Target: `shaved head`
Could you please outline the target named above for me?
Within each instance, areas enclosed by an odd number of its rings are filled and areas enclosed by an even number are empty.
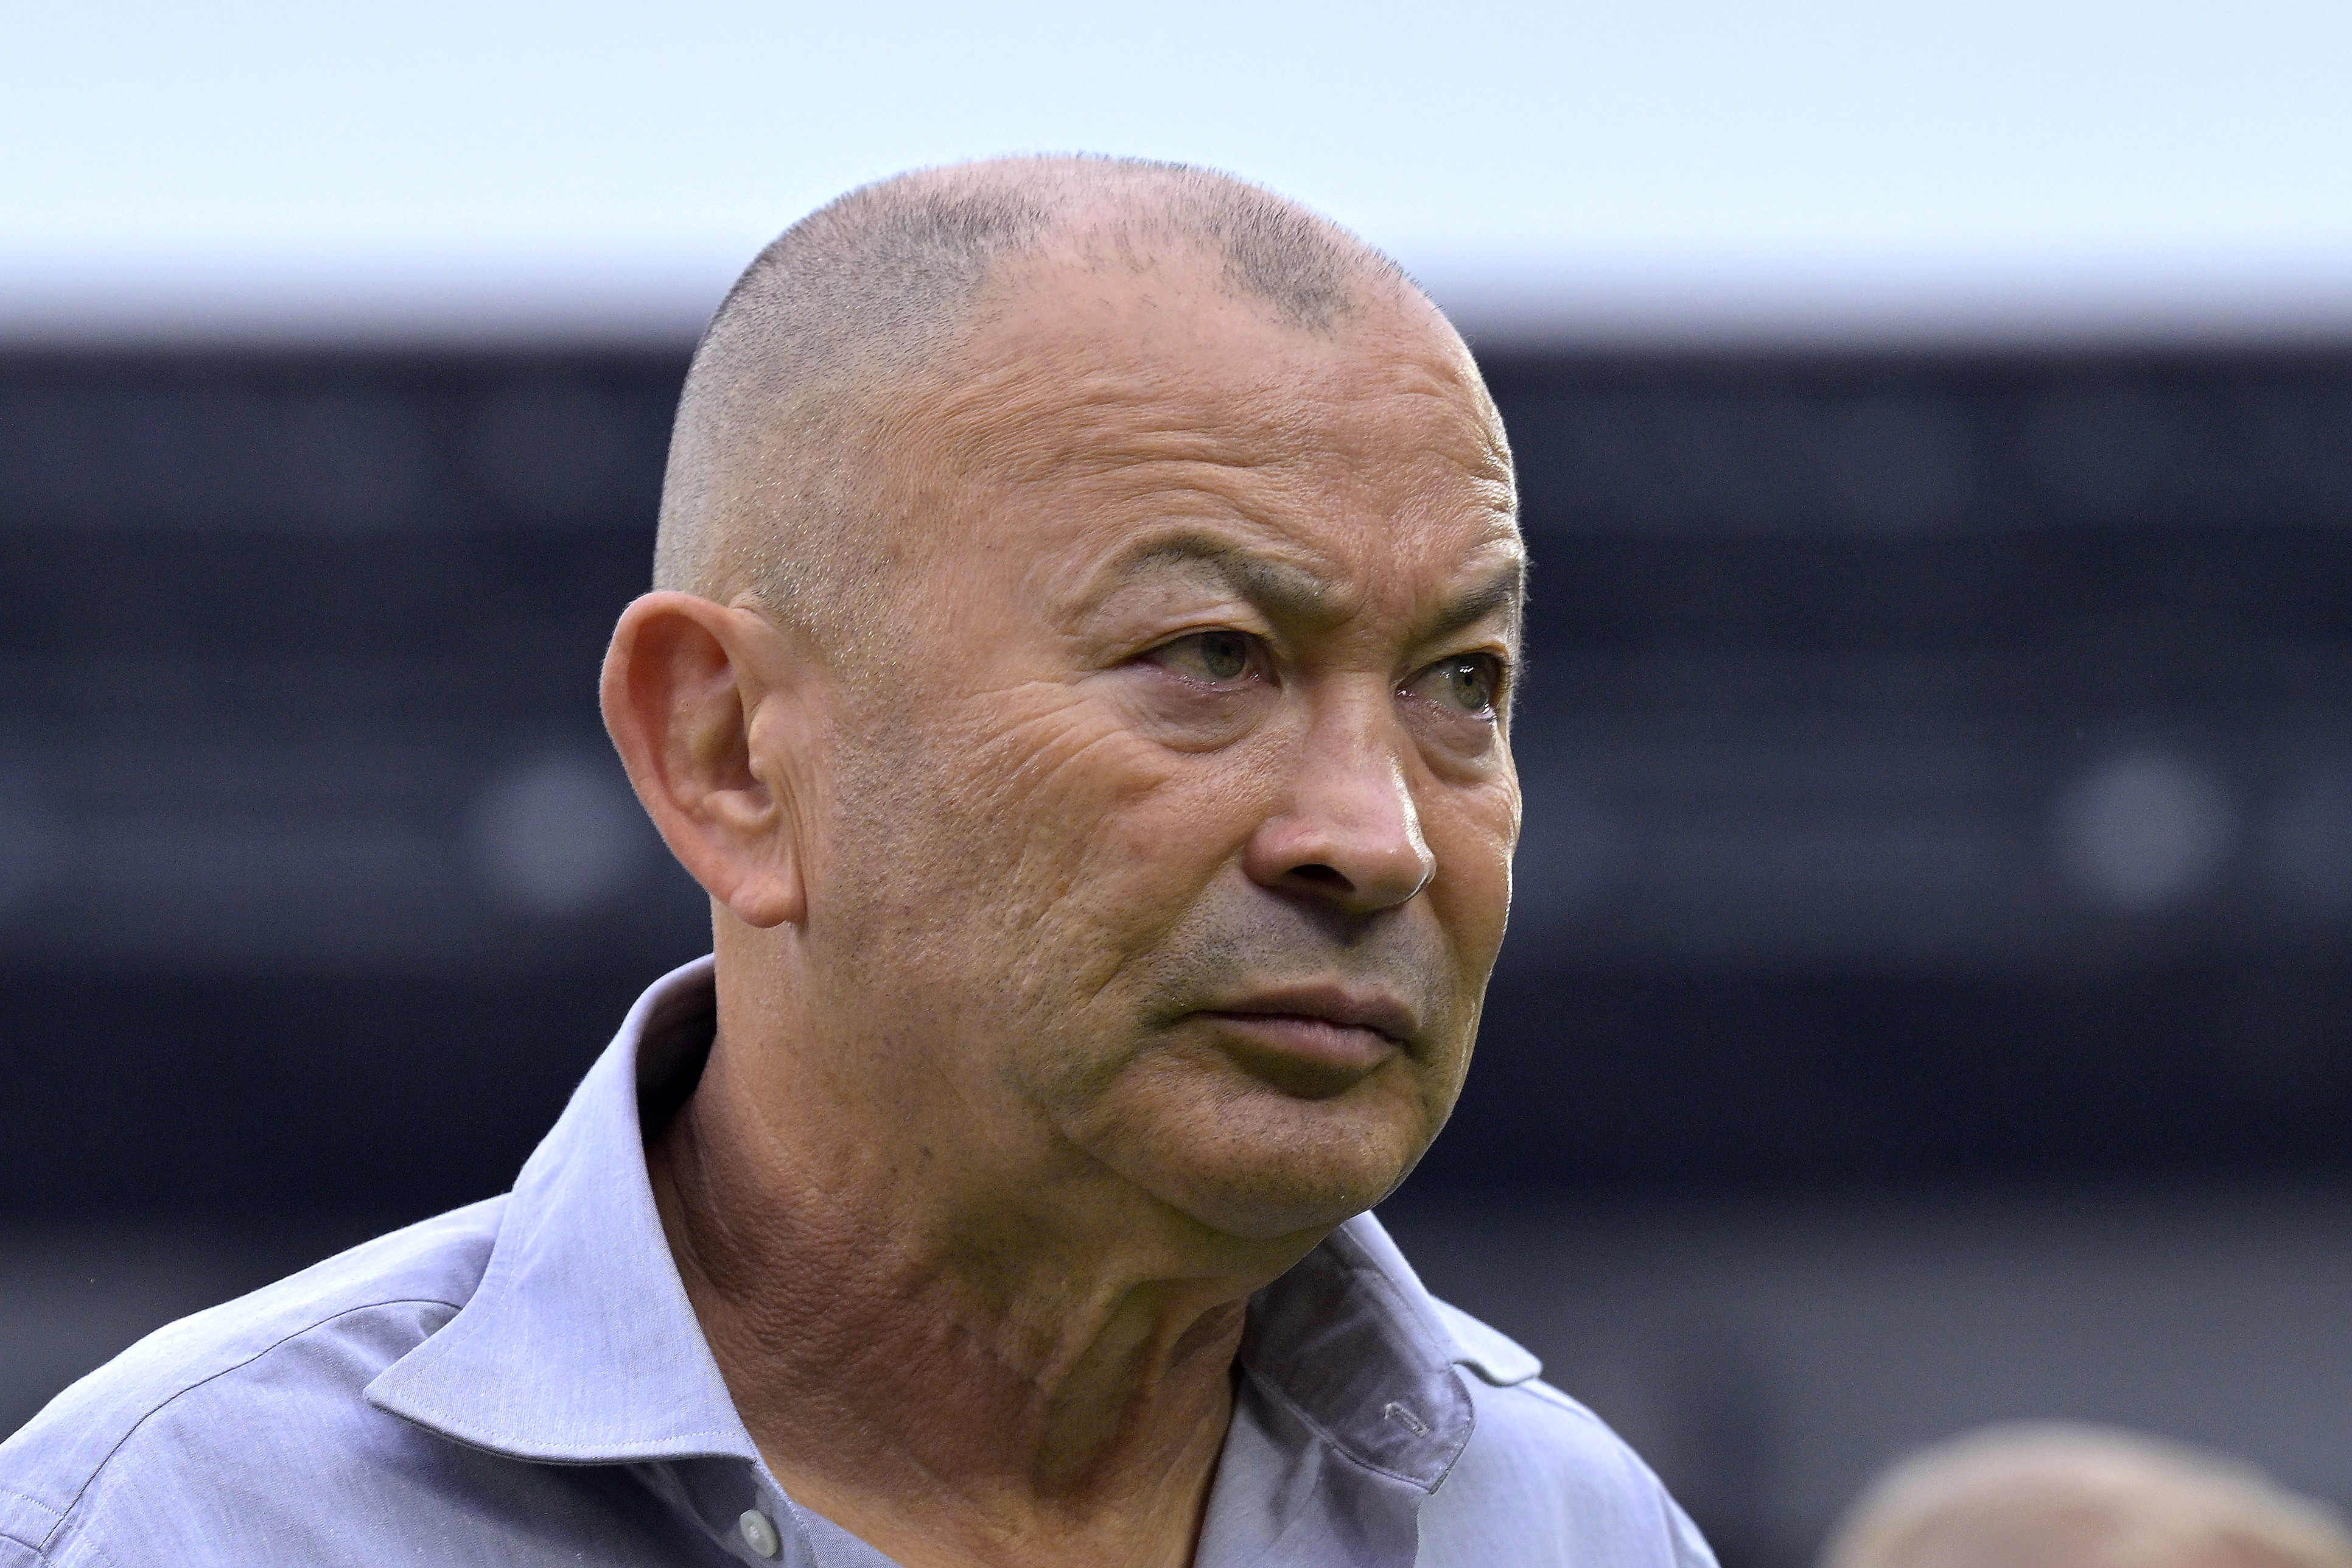
[[[855,190],[796,223],[761,252],[726,297],[699,343],[681,398],[663,492],[655,584],[724,601],[744,595],[826,647],[856,640],[886,567],[903,548],[889,533],[909,510],[904,478],[925,461],[924,394],[950,385],[975,333],[1047,277],[1136,277],[1178,268],[1291,331],[1330,337],[1364,311],[1411,302],[1435,317],[1394,263],[1328,220],[1260,187],[1213,172],[1170,163],[1076,156],[1001,160],[907,174]]]

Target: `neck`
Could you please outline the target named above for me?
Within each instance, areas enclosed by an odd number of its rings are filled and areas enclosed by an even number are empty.
[[[932,1121],[941,1138],[910,1136],[906,1102],[893,1094],[774,1093],[775,1049],[734,1050],[723,1024],[700,1086],[647,1151],[656,1200],[689,1297],[742,1418],[780,1484],[795,1499],[913,1568],[987,1563],[1188,1564],[1231,1412],[1234,1366],[1249,1295],[1288,1268],[1316,1237],[1253,1244],[1221,1236],[1076,1159],[1020,1182],[985,1180],[990,1152],[959,1149],[951,1129]]]

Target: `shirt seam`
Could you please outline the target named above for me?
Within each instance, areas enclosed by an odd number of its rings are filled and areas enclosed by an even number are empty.
[[[441,1410],[420,1405],[404,1409],[377,1406],[438,1437],[473,1450],[524,1463],[584,1468],[617,1465],[667,1463],[685,1459],[704,1458],[742,1460],[746,1456],[730,1448],[698,1448],[681,1453],[635,1451],[582,1456],[558,1456],[526,1450],[519,1446],[465,1436]],[[726,1441],[733,1435],[725,1429],[700,1429],[675,1434],[676,1439]]]
[[[120,1568],[117,1562],[97,1541],[93,1540],[88,1543],[88,1549],[91,1554],[110,1568]],[[49,1554],[45,1551],[42,1554],[47,1558]]]
[[[61,1519],[65,1516],[59,1510],[39,1499],[12,1489],[0,1488],[0,1497],[12,1498],[28,1504],[55,1519]],[[19,1538],[6,1535],[5,1531],[0,1531],[0,1538],[14,1539]]]
[[[62,1511],[36,1503],[56,1516],[56,1521],[34,1550],[46,1558],[49,1556],[49,1548],[101,1475],[143,1426],[173,1404],[217,1379],[241,1370],[288,1343],[348,1316],[391,1306],[432,1305],[462,1311],[464,1304],[430,1298],[394,1298],[358,1304],[332,1313],[291,1331],[244,1358],[180,1388],[142,1414],[95,1465]],[[110,1564],[112,1561],[94,1541],[89,1549]]]

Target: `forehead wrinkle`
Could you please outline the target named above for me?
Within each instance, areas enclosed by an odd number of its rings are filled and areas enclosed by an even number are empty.
[[[1091,441],[1055,452],[1039,452],[1034,469],[1007,473],[1013,482],[1034,482],[1064,478],[1087,479],[1155,469],[1169,470],[1164,481],[1154,476],[1151,488],[1189,489],[1222,494],[1214,480],[1219,474],[1261,473],[1298,465],[1300,453],[1254,451],[1216,434],[1192,428],[1126,434],[1115,439]]]
[[[984,468],[997,482],[1016,487],[1127,478],[1139,489],[1181,490],[1213,498],[1256,525],[1279,526],[1276,514],[1303,505],[1318,510],[1326,500],[1360,489],[1376,469],[1421,473],[1412,483],[1416,502],[1436,500],[1432,479],[1442,489],[1447,478],[1465,482],[1478,505],[1507,520],[1516,515],[1514,488],[1507,458],[1497,460],[1490,447],[1465,452],[1437,442],[1370,457],[1332,444],[1314,420],[1287,416],[1296,411],[1267,409],[1245,425],[1217,429],[1177,422],[1146,428],[1104,428],[1084,418],[1100,410],[1075,401],[1055,417],[1037,418],[1013,431],[962,444],[971,468]]]
[[[1139,344],[1120,340],[1106,363],[1101,344],[1050,338],[965,355],[951,380],[929,388],[939,449],[955,469],[1021,484],[1064,475],[1091,476],[1156,462],[1199,463],[1241,471],[1352,460],[1345,440],[1335,446],[1332,437],[1364,420],[1412,426],[1408,445],[1476,484],[1511,487],[1511,462],[1482,387],[1403,356],[1389,365],[1387,385],[1334,402],[1315,365],[1301,363],[1205,387],[1181,356],[1130,358]],[[1087,347],[1094,363],[1072,374],[1067,354]],[[1394,431],[1357,430],[1393,453]]]
[[[1515,471],[1507,434],[1492,397],[1472,363],[1429,359],[1402,353],[1389,363],[1390,380],[1382,394],[1401,404],[1428,405],[1434,412],[1424,423],[1432,430],[1448,430],[1454,438],[1429,441],[1430,450],[1474,477],[1509,483]]]
[[[943,410],[945,445],[962,471],[991,473],[1010,483],[1093,477],[1160,463],[1244,471],[1281,468],[1329,456],[1322,433],[1274,398],[1229,395],[1210,419],[1186,399],[1198,396],[1197,389],[1091,375],[1077,382],[1033,390],[1017,379],[990,388],[966,387]]]

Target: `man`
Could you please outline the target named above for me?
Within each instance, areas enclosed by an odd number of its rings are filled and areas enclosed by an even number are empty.
[[[2119,1430],[2063,1423],[2014,1423],[1988,1427],[1913,1456],[1875,1483],[1841,1523],[1824,1556],[1825,1568],[2352,1568],[2352,1536],[2328,1510],[2284,1491],[2257,1472],[2217,1458]]]
[[[607,722],[646,809],[712,900],[716,952],[650,990],[509,1195],[404,1231],[157,1335],[71,1391],[0,1453],[0,1563],[901,1563],[905,1565],[1406,1564],[1700,1568],[1706,1550],[1645,1468],[1507,1339],[1428,1297],[1366,1211],[1411,1171],[1454,1103],[1503,925],[1519,802],[1506,737],[1524,568],[1504,434],[1461,341],[1394,267],[1322,219],[1234,180],[1166,164],[1049,158],[933,171],[857,191],[798,224],[757,260],[717,314],[688,377],[664,498],[655,591],[623,615],[604,670]]]

